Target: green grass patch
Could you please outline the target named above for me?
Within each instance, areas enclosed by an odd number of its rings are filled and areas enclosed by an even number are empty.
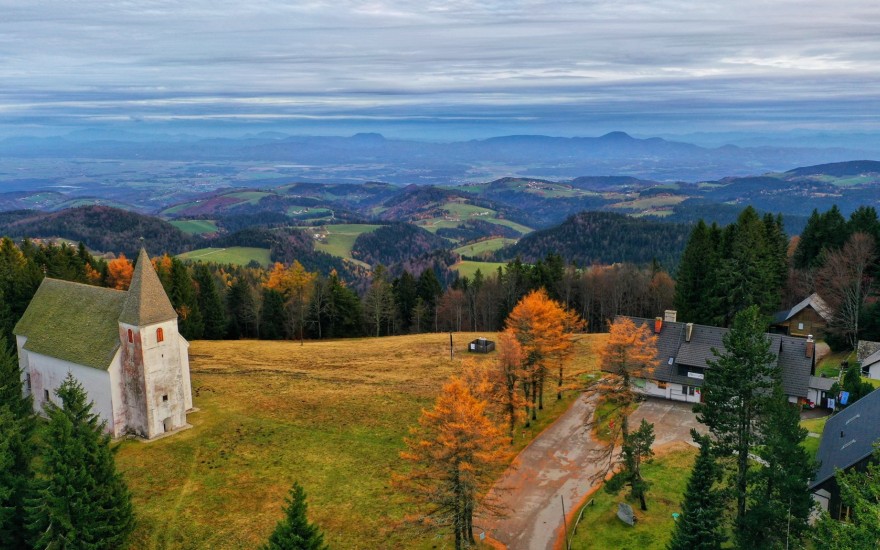
[[[246,265],[253,261],[257,262],[264,267],[268,267],[271,262],[269,249],[249,247],[231,247],[227,248],[205,248],[196,250],[178,255],[178,258],[185,260],[210,262],[225,264]]]
[[[261,199],[265,197],[273,194],[273,193],[258,191],[244,191],[242,192],[236,192],[222,195],[228,197],[233,197],[245,201],[250,204],[256,204]]]
[[[213,220],[181,220],[177,221],[171,221],[170,224],[176,227],[185,233],[192,234],[198,234],[213,233],[218,231],[218,228],[216,224]]]
[[[594,494],[592,505],[586,507],[576,533],[572,534],[571,548],[578,550],[604,550],[609,548],[624,550],[663,550],[670,538],[674,524],[672,513],[681,511],[680,504],[692,466],[698,451],[684,443],[674,443],[656,450],[657,456],[642,468],[643,477],[652,484],[647,493],[648,511],[642,512],[637,501],[629,501],[626,496],[629,489],[622,490],[619,494],[611,495],[601,489]],[[635,526],[626,525],[616,517],[618,503],[625,501],[633,507],[637,520]]]
[[[496,251],[505,246],[515,243],[516,239],[502,238],[493,238],[484,240],[458,247],[453,251],[459,254],[469,256],[475,256]]]
[[[452,269],[457,270],[460,276],[466,276],[472,279],[478,269],[485,276],[495,272],[500,267],[506,266],[506,263],[498,262],[483,262],[466,260],[457,263],[452,266]]]
[[[818,434],[821,436],[824,430],[826,422],[830,416],[825,416],[825,417],[803,420],[800,423],[801,427],[805,428],[809,432]],[[802,445],[814,458],[817,455],[821,439],[816,437],[811,437],[808,435],[802,443]]]
[[[351,253],[355,240],[362,234],[374,231],[382,226],[379,225],[363,224],[336,224],[332,225],[327,225],[320,228],[313,228],[312,233],[325,235],[322,239],[316,240],[315,245],[316,249],[332,255],[344,258],[351,259]]]

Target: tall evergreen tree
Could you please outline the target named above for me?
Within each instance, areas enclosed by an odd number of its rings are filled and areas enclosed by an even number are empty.
[[[286,500],[287,505],[284,509],[285,516],[277,525],[268,542],[262,546],[260,550],[324,550],[328,548],[323,541],[323,535],[317,526],[309,522],[306,514],[307,510],[306,495],[300,484],[295,481],[290,493]]]
[[[412,313],[418,298],[418,293],[417,280],[407,271],[405,270],[393,283],[394,298],[398,317],[400,324],[399,330],[403,333],[410,332],[412,321]]]
[[[50,403],[45,410],[49,418],[42,452],[38,465],[34,494],[29,500],[28,515],[32,547],[40,548],[113,550],[124,547],[134,527],[134,518],[130,495],[120,473],[116,471],[109,436],[104,422],[95,414],[83,388],[69,373],[56,393],[61,402],[60,407]]]
[[[259,324],[258,307],[253,295],[251,288],[243,277],[239,276],[231,285],[227,294],[227,306],[228,314],[227,337],[233,339],[254,337]]]
[[[270,340],[279,340],[284,338],[284,327],[286,315],[283,295],[279,292],[265,287],[262,294],[263,298],[259,326],[259,335],[261,339]]]
[[[417,296],[422,299],[427,308],[431,321],[430,325],[434,331],[438,331],[437,320],[437,305],[439,298],[443,292],[442,287],[433,269],[429,268],[423,271],[419,277],[417,283]]]
[[[823,512],[821,518],[816,524],[814,538],[815,543],[814,548],[837,548],[851,550],[874,550],[880,547],[880,491],[880,448],[875,446],[873,459],[864,470],[856,469],[845,471],[837,470],[834,475],[840,490],[842,504],[850,510],[849,521],[840,521],[831,517],[827,512]]]
[[[733,460],[732,490],[736,497],[735,516],[738,528],[745,517],[747,506],[749,467],[749,453],[760,441],[758,421],[765,411],[776,380],[776,369],[773,365],[774,355],[770,350],[770,342],[764,334],[765,321],[756,306],[751,306],[734,316],[732,329],[723,338],[725,352],[711,351],[718,359],[707,361],[710,367],[706,370],[701,402],[693,406],[699,421],[707,426],[715,439],[718,456]]]
[[[606,490],[615,494],[624,484],[630,486],[630,498],[639,499],[641,510],[647,511],[646,494],[650,484],[641,476],[641,463],[653,456],[652,446],[655,439],[653,425],[643,418],[638,429],[632,432],[624,433],[620,459],[622,469],[613,476],[606,484]]]
[[[682,256],[677,273],[674,302],[677,309],[679,320],[701,324],[711,324],[715,315],[710,308],[716,269],[718,252],[717,247],[719,243],[715,241],[709,227],[701,219],[694,227]]]
[[[342,282],[334,270],[327,279],[328,292],[327,323],[324,333],[326,337],[345,337],[358,336],[362,334],[362,313],[361,302],[357,294]]]
[[[170,287],[167,291],[172,305],[179,315],[179,330],[181,335],[188,339],[199,339],[203,336],[204,328],[202,315],[198,303],[195,286],[186,266],[182,261],[176,258],[171,258]]]
[[[815,473],[816,465],[802,444],[808,431],[800,426],[800,416],[796,407],[789,403],[781,387],[781,380],[778,376],[772,396],[759,423],[761,443],[755,451],[764,462],[761,468],[755,469],[748,497],[749,503],[741,528],[737,533],[737,540],[741,548],[755,548],[780,549],[799,546],[809,528],[808,521],[814,502],[808,486]]]
[[[722,469],[718,464],[713,453],[711,438],[700,434],[692,429],[691,434],[695,442],[699,443],[700,451],[690,475],[682,502],[682,512],[675,524],[670,542],[667,546],[667,550],[720,550],[727,538],[724,532],[724,517],[725,499],[718,485],[722,478]]]
[[[204,325],[204,338],[212,340],[222,339],[226,332],[226,325],[225,310],[222,299],[213,275],[205,264],[199,263],[194,267],[194,278],[198,288],[198,297],[197,301]]]
[[[23,394],[21,375],[17,359],[3,337],[0,336],[0,423],[0,484],[0,544],[0,548],[20,548],[25,546],[24,531],[26,516],[24,506],[28,485],[32,477],[31,464],[34,452],[33,447],[33,436],[36,426],[31,397]]]

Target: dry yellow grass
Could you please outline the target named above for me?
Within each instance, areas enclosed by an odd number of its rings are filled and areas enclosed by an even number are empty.
[[[493,362],[495,354],[486,356],[466,354],[466,343],[480,335],[494,338],[494,334],[455,333],[456,359],[449,361],[449,334],[440,334],[298,343],[257,341],[193,342],[190,351],[195,406],[201,411],[188,417],[194,428],[155,442],[124,441],[116,458],[132,491],[139,520],[133,548],[253,548],[266,538],[281,515],[281,502],[295,479],[307,490],[311,517],[322,527],[332,548],[429,548],[438,542],[413,531],[400,520],[411,510],[389,486],[390,475],[403,467],[397,456],[409,427],[415,424],[422,408],[430,407],[443,382],[461,370],[462,357]],[[540,421],[515,442],[520,447],[567,408],[573,393],[559,403],[548,389],[547,406]],[[573,369],[595,369],[592,348],[601,335],[580,336]]]

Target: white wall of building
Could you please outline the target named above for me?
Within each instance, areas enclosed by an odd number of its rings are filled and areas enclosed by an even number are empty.
[[[20,346],[19,355],[26,381],[30,381],[30,391],[33,398],[35,411],[42,413],[47,399],[59,406],[61,402],[55,393],[70,372],[80,382],[93,406],[92,411],[107,423],[107,430],[114,434],[114,412],[110,373],[104,370],[84,366],[24,350]],[[18,336],[21,346],[26,339]]]

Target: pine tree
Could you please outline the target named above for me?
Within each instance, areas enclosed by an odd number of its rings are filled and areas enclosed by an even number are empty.
[[[299,483],[294,482],[290,494],[285,500],[287,505],[284,509],[285,518],[279,521],[274,531],[266,544],[262,546],[260,550],[324,550],[328,548],[323,541],[323,535],[318,527],[308,521],[306,495]]]
[[[226,321],[223,301],[213,276],[206,265],[199,263],[194,267],[194,278],[198,286],[198,306],[201,313],[204,325],[204,338],[211,340],[222,339],[226,332]]]
[[[259,326],[259,338],[267,340],[279,340],[284,338],[285,309],[284,302],[284,297],[276,291],[264,287],[263,292]]]
[[[699,421],[707,426],[715,438],[718,457],[733,459],[732,490],[737,500],[735,515],[738,528],[746,513],[749,469],[749,452],[760,442],[758,426],[758,421],[765,411],[776,380],[777,372],[773,364],[775,357],[770,351],[770,342],[764,334],[764,321],[757,306],[752,306],[735,315],[732,328],[723,338],[725,352],[711,351],[718,359],[706,361],[710,365],[706,371],[702,394],[703,402],[693,406]]]
[[[809,527],[808,521],[814,502],[808,486],[815,473],[816,465],[802,444],[808,431],[800,426],[800,416],[796,407],[789,403],[781,387],[781,379],[777,378],[772,396],[759,423],[761,441],[755,452],[764,462],[763,467],[756,469],[750,482],[747,512],[736,535],[740,548],[781,548],[799,547]]]
[[[130,495],[120,473],[116,471],[109,437],[104,424],[94,412],[83,388],[70,373],[56,393],[61,402],[61,407],[50,403],[45,409],[49,419],[44,436],[46,441],[38,464],[36,488],[28,507],[29,530],[32,546],[36,548],[75,548],[109,550],[124,547],[135,524]]]
[[[675,524],[670,542],[667,546],[667,550],[719,550],[727,538],[724,533],[724,517],[725,500],[718,485],[722,477],[722,468],[717,464],[713,451],[710,437],[699,434],[696,430],[692,430],[691,434],[695,442],[699,443],[700,451],[690,475],[682,502],[682,512]]]
[[[718,244],[713,238],[712,233],[701,218],[692,231],[687,245],[683,253],[677,272],[674,301],[680,320],[702,324],[711,324],[714,314],[710,309],[711,300],[709,298],[712,292],[717,268],[717,248]]]
[[[840,521],[831,517],[827,511],[822,513],[820,520],[815,524],[814,548],[836,548],[852,550],[874,550],[880,547],[880,490],[880,448],[875,446],[873,457],[864,470],[854,469],[846,471],[836,470],[835,478],[840,490],[842,504],[850,510],[849,521]]]
[[[641,510],[647,511],[646,495],[650,484],[641,476],[641,462],[653,456],[652,446],[655,439],[653,424],[649,423],[644,418],[636,431],[624,434],[620,459],[621,470],[614,475],[606,484],[606,490],[611,493],[616,493],[624,485],[630,485],[630,498],[639,499]]]
[[[34,452],[33,434],[36,428],[36,422],[31,398],[23,394],[21,375],[17,359],[3,337],[0,335],[0,409],[4,417],[0,422],[0,463],[0,506],[2,517],[0,523],[0,548],[15,548],[24,546],[24,528],[26,520],[24,505],[28,485],[32,477],[31,463]]]

